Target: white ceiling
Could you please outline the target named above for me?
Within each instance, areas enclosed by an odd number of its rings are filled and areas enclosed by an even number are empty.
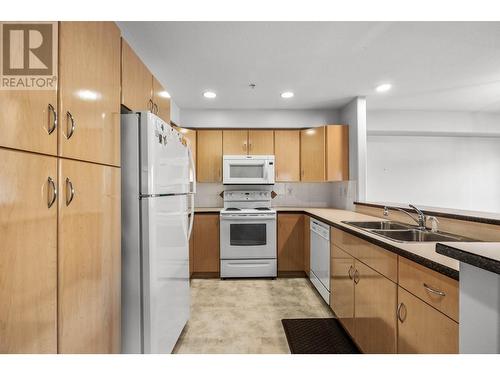
[[[124,38],[130,43],[150,69],[166,87],[180,108],[253,109],[301,109],[338,108],[357,95],[367,96],[368,109],[395,109],[456,110],[500,112],[500,22],[251,22],[119,22]],[[392,82],[393,88],[389,93],[376,94],[373,87],[382,82]],[[218,97],[214,100],[203,99],[202,92],[208,89],[215,91]],[[295,98],[288,100],[280,99],[280,92],[295,91]],[[249,82],[257,85],[253,91],[248,86]]]

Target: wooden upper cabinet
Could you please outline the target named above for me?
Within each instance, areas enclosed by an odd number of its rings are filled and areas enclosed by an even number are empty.
[[[289,182],[300,181],[300,130],[274,130],[274,137],[275,171],[275,180],[278,182]]]
[[[336,315],[350,334],[354,337],[354,291],[355,285],[353,280],[354,268],[354,258],[336,246],[332,242],[331,247],[331,258],[330,289],[332,297],[330,300],[330,306]]]
[[[277,247],[278,271],[293,272],[304,272],[304,248],[303,244],[304,232],[304,216],[300,214],[279,213],[277,220]]]
[[[300,136],[301,152],[300,151],[301,159],[301,181],[307,181],[318,182],[325,181],[325,136],[326,134],[325,127],[314,128],[301,130]]]
[[[248,151],[248,130],[223,130],[223,155],[247,155]]]
[[[196,169],[197,173],[197,182],[222,182],[222,157],[223,143],[222,145],[223,134],[221,130],[197,130],[197,165]]]
[[[59,85],[60,89],[59,98],[59,156],[119,166],[120,162],[120,31],[114,22],[61,22],[59,29]]]
[[[398,353],[409,354],[457,354],[459,349],[459,324],[413,295],[402,288],[398,287]]]
[[[54,187],[57,188],[57,161],[55,157],[44,156],[0,148],[0,240],[0,353],[57,353],[57,205]]]
[[[121,281],[121,269],[120,168],[64,159],[59,159],[59,175],[58,270],[58,345],[60,353],[120,353]]]
[[[170,123],[170,98],[168,93],[162,86],[154,76],[153,78],[153,112],[156,114],[164,121],[168,124]]]
[[[134,111],[139,111],[152,110],[153,84],[153,78],[152,74],[124,39],[122,37],[121,42],[121,65],[122,69],[121,82],[121,104]]]
[[[254,130],[250,129],[248,132],[248,155],[274,155],[274,137],[273,130]]]
[[[193,273],[217,273],[220,269],[219,240],[219,214],[195,214],[193,232],[194,241],[193,256]]]
[[[349,179],[349,127],[346,125],[328,125],[326,128],[326,177],[327,181],[341,181]]]
[[[0,112],[0,146],[53,155],[57,155],[57,124],[56,120],[57,102],[57,91],[39,90],[24,91],[10,90],[0,90],[0,101],[2,108]]]

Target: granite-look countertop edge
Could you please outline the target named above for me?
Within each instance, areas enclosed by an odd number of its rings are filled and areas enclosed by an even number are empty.
[[[494,273],[500,274],[500,261],[487,257],[477,254],[472,253],[465,250],[454,247],[446,244],[438,243],[436,246],[436,252],[442,255],[444,255],[457,260]]]

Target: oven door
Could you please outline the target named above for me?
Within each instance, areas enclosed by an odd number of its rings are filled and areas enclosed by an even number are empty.
[[[274,184],[274,162],[263,158],[264,159],[224,159],[223,172],[223,184]]]
[[[269,259],[276,258],[276,215],[244,214],[227,214],[220,217],[220,241],[221,259]]]

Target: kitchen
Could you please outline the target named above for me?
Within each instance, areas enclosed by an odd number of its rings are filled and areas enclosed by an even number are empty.
[[[0,118],[0,206],[1,268],[0,347],[1,354],[184,354],[500,354],[499,257],[500,244],[499,103],[495,94],[500,27],[498,22],[431,23],[405,22],[270,22],[62,21],[58,22],[1,22],[3,34],[10,33],[10,47],[27,30],[53,35],[50,59],[29,51],[58,78],[44,89],[1,87],[0,98],[4,114]],[[295,72],[314,56],[299,80]],[[297,41],[316,41],[297,49]]]

